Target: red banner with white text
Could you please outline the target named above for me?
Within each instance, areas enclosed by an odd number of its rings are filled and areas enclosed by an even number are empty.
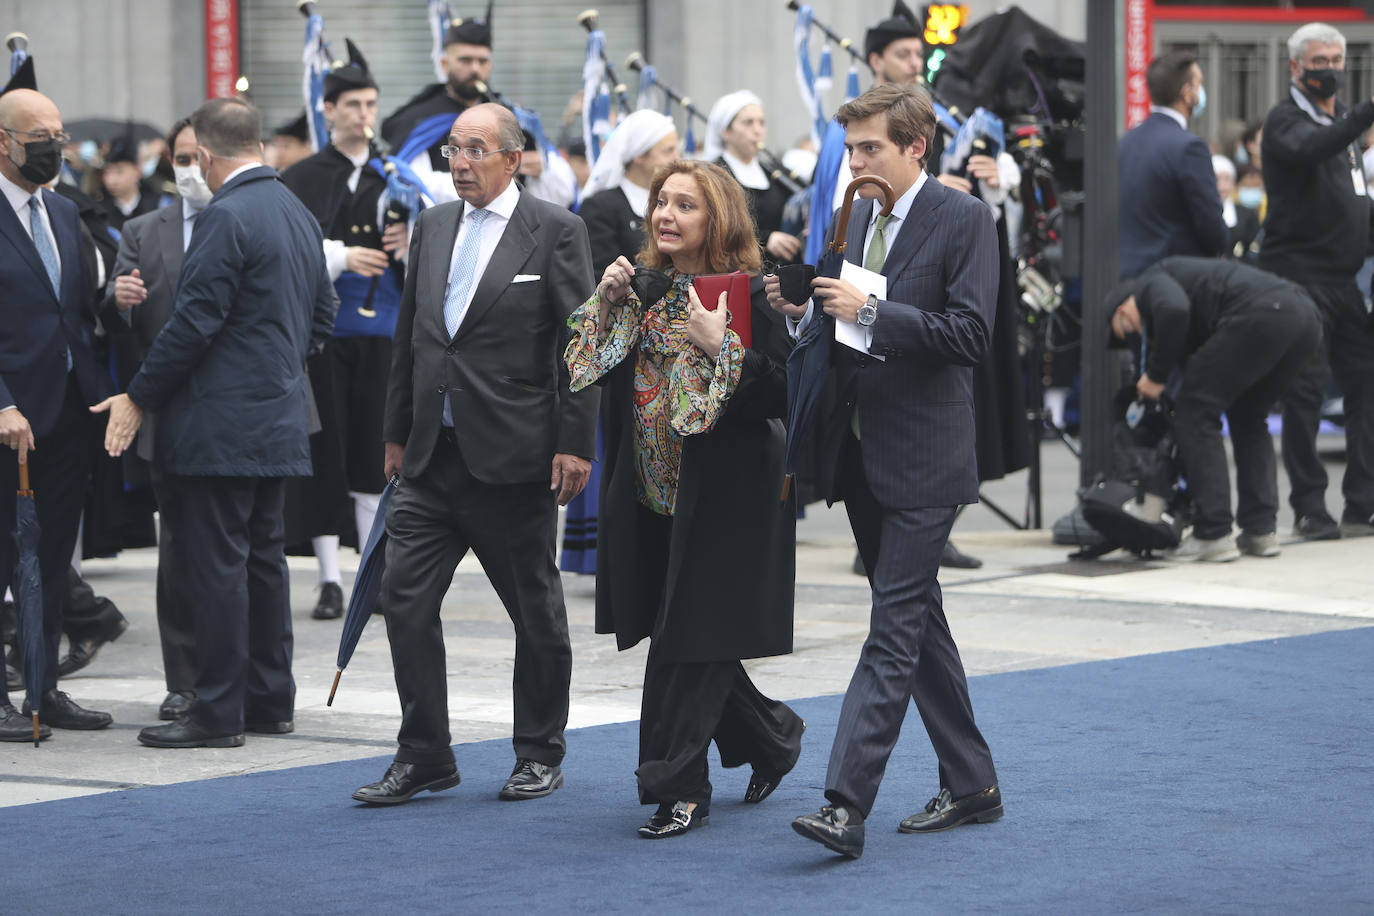
[[[205,38],[208,98],[220,98],[236,96],[236,82],[239,75],[239,19],[238,0],[205,0]]]
[[[1150,101],[1146,77],[1153,50],[1152,21],[1154,13],[1152,0],[1125,0],[1125,125],[1128,130],[1143,121],[1150,115]]]

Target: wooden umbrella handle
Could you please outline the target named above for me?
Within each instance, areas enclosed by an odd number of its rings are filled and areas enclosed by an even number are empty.
[[[338,687],[342,672],[342,669],[338,669],[334,677],[333,682],[326,705],[331,707]]]
[[[29,472],[27,463],[18,465],[19,473],[19,490],[27,492],[31,490],[29,479]]]
[[[890,215],[895,202],[895,194],[889,182],[877,175],[862,175],[852,180],[845,190],[844,198],[830,246],[830,250],[837,253],[844,253],[847,244],[846,237],[852,204],[857,191],[863,184],[875,184],[882,190],[884,197],[884,205],[880,212],[885,216]]]

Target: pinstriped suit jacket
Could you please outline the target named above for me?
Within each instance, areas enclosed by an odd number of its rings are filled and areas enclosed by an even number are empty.
[[[924,508],[973,503],[979,499],[971,371],[988,349],[994,323],[999,273],[994,219],[987,206],[972,196],[948,189],[932,178],[924,183],[890,248],[882,271],[888,282],[887,300],[879,302],[871,351],[887,358],[882,362],[837,344],[832,350],[840,398],[825,425],[821,481],[830,481],[829,501],[841,498],[843,490],[837,478],[840,450],[856,408],[860,419],[862,464],[875,497],[886,508]],[[856,201],[847,231],[845,259],[862,264],[865,235],[874,202]]]

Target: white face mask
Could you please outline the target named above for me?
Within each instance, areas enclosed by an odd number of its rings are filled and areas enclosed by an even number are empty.
[[[209,203],[213,195],[211,190],[205,182],[198,165],[189,166],[173,166],[178,194],[195,210],[202,209]]]

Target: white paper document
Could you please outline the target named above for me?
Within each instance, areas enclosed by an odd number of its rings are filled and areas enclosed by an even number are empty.
[[[865,296],[874,295],[880,300],[886,299],[887,283],[885,276],[846,261],[842,265],[840,278],[852,284]],[[848,322],[838,320],[834,322],[836,341],[880,360],[886,360],[883,356],[871,354],[870,347],[872,336],[871,328]]]

